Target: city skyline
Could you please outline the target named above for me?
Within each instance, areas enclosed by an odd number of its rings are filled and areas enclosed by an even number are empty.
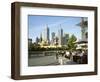
[[[49,28],[47,25],[44,30],[42,32],[40,36],[41,37],[36,37],[35,43],[43,45],[47,44],[45,45],[50,45],[54,46],[57,45],[62,46],[63,45],[67,45],[67,42],[69,38],[69,34],[63,33],[63,29],[61,28],[62,29],[58,29],[58,35],[54,32],[53,32],[50,34],[50,32]],[[51,34],[51,40],[49,36],[49,34],[50,36]]]
[[[28,66],[37,66],[60,65],[80,64],[87,64],[88,58],[88,24],[88,18],[86,17],[77,17],[59,16],[43,16],[29,15],[28,18]]]
[[[28,26],[29,30],[28,28],[29,31],[28,38],[31,38],[33,42],[35,42],[37,37],[40,38],[40,34],[41,35],[43,30],[47,27],[49,28],[49,36],[48,34],[50,41],[52,37],[52,33],[54,32],[56,37],[57,36],[59,35],[58,32],[59,34],[58,30],[61,29],[63,30],[63,36],[65,32],[65,34],[67,34],[71,35],[74,34],[79,40],[81,37],[81,30],[80,26],[75,25],[80,22],[82,17],[71,17],[57,16],[37,16],[29,15],[28,18]],[[37,21],[39,22],[36,22]]]

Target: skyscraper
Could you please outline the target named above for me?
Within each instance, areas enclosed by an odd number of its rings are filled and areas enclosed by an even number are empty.
[[[47,25],[46,25],[45,29],[43,31],[43,40],[49,44],[50,40],[49,35],[49,29]]]
[[[67,45],[68,40],[69,38],[69,34],[64,34],[63,39],[63,45]]]
[[[42,36],[42,32],[40,35],[40,41],[39,41],[41,44],[43,37]]]
[[[37,36],[36,39],[36,43],[38,44],[40,40]]]
[[[52,39],[56,38],[55,37],[55,33],[53,31],[52,33]]]
[[[59,46],[62,46],[63,44],[63,29],[62,28],[58,30],[58,37],[59,41],[58,42]]]
[[[54,45],[55,35],[55,33],[53,31],[51,34],[51,44]]]

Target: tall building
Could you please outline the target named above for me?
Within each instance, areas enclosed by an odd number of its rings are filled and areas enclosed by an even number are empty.
[[[56,46],[58,45],[58,37],[55,36],[53,45]]]
[[[63,45],[67,45],[68,40],[69,38],[69,34],[64,34],[63,39]]]
[[[63,45],[63,29],[62,28],[58,30],[58,36],[59,42],[58,40],[58,45],[61,46]]]
[[[41,44],[43,37],[42,36],[42,32],[40,35],[40,41],[39,41]]]
[[[55,35],[55,33],[53,31],[51,34],[51,44],[54,45]]]
[[[42,34],[43,36],[43,40],[49,44],[50,42],[50,37],[49,32],[50,34],[48,26],[46,25],[45,29],[44,29]]]
[[[36,43],[38,44],[40,40],[37,36],[36,39]]]
[[[56,38],[55,37],[55,32],[52,32],[52,39]]]

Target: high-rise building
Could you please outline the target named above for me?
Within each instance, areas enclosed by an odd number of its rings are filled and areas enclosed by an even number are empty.
[[[42,32],[40,35],[40,41],[39,41],[41,44],[43,37],[42,36]]]
[[[54,45],[55,35],[55,33],[53,31],[51,34],[51,44]]]
[[[63,39],[63,45],[67,45],[68,40],[69,38],[69,34],[64,34]]]
[[[62,28],[58,30],[58,36],[59,42],[58,40],[58,45],[61,46],[63,45],[63,29]]]
[[[44,29],[42,34],[43,36],[43,40],[49,44],[50,42],[49,33],[49,29],[47,25],[46,25],[45,29]]]
[[[55,37],[55,33],[53,31],[52,33],[52,39],[56,38]]]
[[[53,45],[56,46],[58,46],[58,37],[55,36]]]
[[[38,44],[40,40],[37,36],[36,39],[36,43]]]

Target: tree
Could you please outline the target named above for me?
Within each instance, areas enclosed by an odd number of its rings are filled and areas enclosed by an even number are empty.
[[[75,42],[77,39],[75,35],[72,35],[68,40],[67,46],[70,53],[71,53],[75,50],[76,50],[77,45],[76,47]]]

